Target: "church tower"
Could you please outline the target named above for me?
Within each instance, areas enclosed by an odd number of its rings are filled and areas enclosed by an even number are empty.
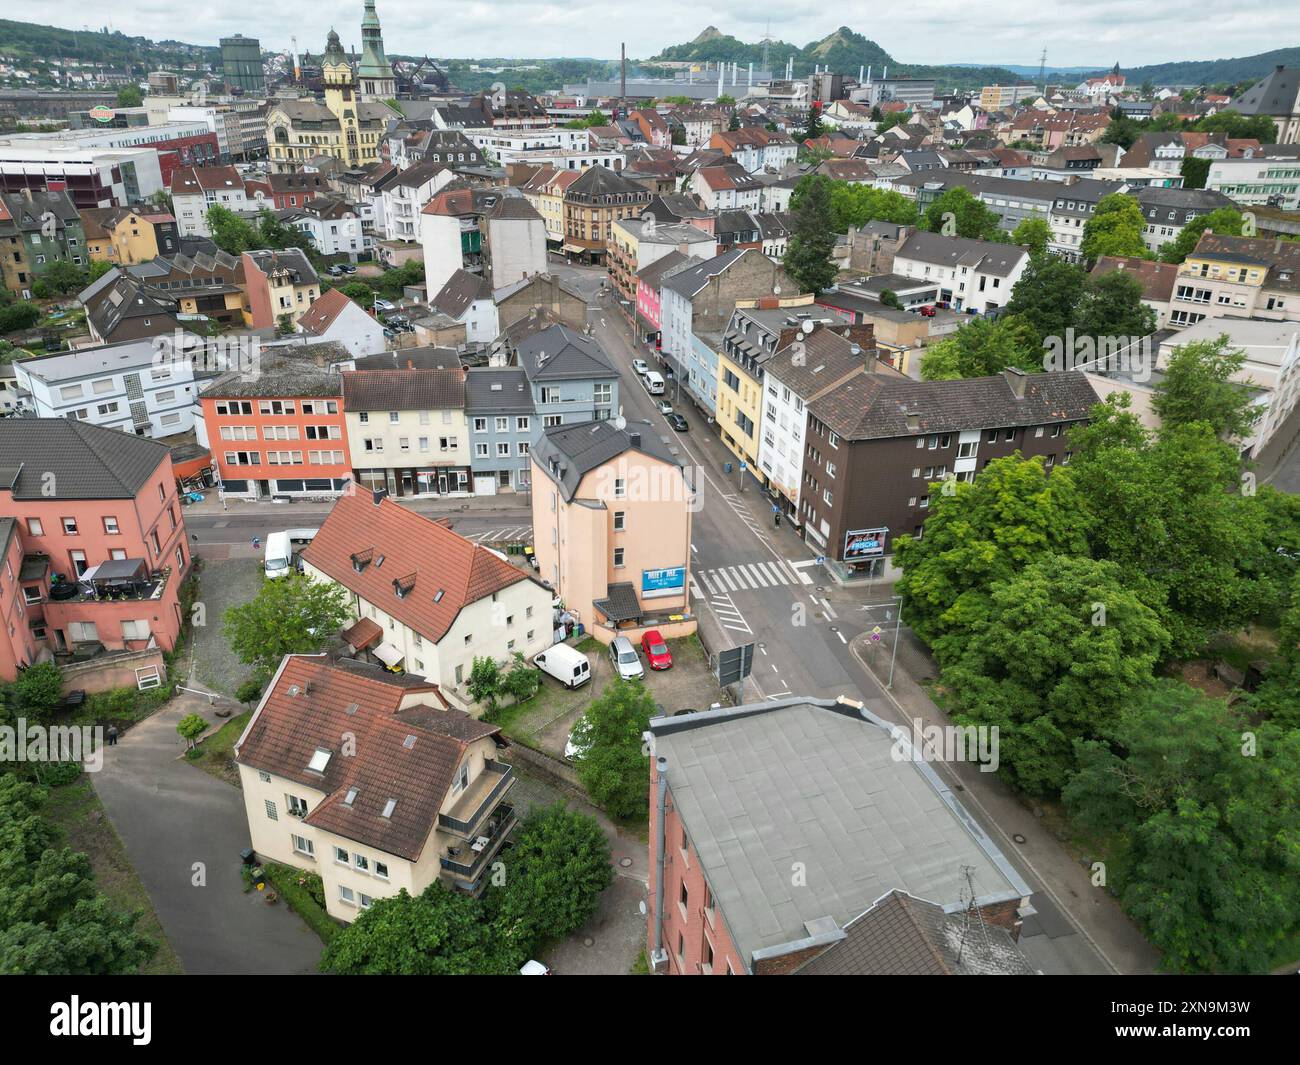
[[[385,100],[396,97],[396,80],[391,65],[385,55],[381,28],[375,5],[375,0],[365,0],[365,12],[362,24],[362,54],[357,70],[358,90],[361,98],[368,100]]]

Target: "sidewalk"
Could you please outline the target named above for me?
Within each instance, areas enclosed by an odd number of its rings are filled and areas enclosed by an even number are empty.
[[[391,497],[396,501],[420,513],[434,515],[465,513],[483,513],[531,510],[531,498],[529,493],[516,492],[485,496],[470,495],[460,496],[421,496]],[[206,491],[203,502],[187,504],[183,509],[185,514],[208,516],[225,513],[235,515],[258,515],[271,510],[292,513],[297,509],[308,510],[332,507],[334,501],[310,503],[305,501],[275,502],[268,500],[251,501],[242,499],[227,499],[222,503],[215,488]]]
[[[1095,950],[1119,974],[1151,973],[1157,971],[1159,956],[1106,890],[1092,885],[1089,866],[1072,858],[1063,841],[994,773],[983,773],[971,763],[936,762],[931,764],[959,790],[962,802],[981,812],[983,822],[1002,849],[1031,871],[1057,908],[1066,911]],[[892,693],[884,687],[890,658],[882,654],[874,670],[869,636],[863,633],[851,642],[851,653],[877,681],[896,711],[896,722],[910,729],[912,721],[919,720],[922,726],[951,724],[914,677],[932,677],[938,670],[917,638],[905,629],[900,638]]]

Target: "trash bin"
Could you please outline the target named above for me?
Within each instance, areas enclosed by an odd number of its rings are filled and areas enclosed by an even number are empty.
[[[242,850],[240,855],[243,866],[251,866],[255,864],[255,854],[252,848],[247,848]]]
[[[730,474],[732,471],[732,462],[724,462],[724,474]]]
[[[584,636],[585,632],[585,628],[583,624],[579,622],[575,627],[576,635],[580,638]]]

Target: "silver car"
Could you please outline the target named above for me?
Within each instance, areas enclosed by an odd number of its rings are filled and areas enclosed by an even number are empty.
[[[619,677],[627,680],[644,678],[644,670],[640,659],[633,644],[626,637],[620,636],[614,639],[609,646],[609,657]]]

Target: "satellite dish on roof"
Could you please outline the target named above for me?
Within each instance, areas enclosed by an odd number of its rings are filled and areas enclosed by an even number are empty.
[[[815,328],[815,323],[811,320],[805,320],[802,324],[802,331],[806,334],[811,334]]]
[[[627,424],[626,420],[621,414],[614,419],[613,420],[613,424],[616,430],[621,431],[625,429]]]

